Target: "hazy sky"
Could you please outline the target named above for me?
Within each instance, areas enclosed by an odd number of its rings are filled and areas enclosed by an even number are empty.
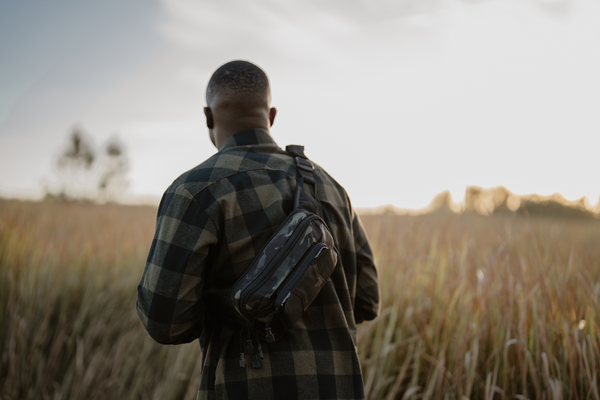
[[[0,0],[0,195],[38,196],[44,185],[59,181],[52,163],[74,123],[82,126],[99,145],[116,134],[127,146],[130,165],[128,177],[131,194],[159,196],[178,175],[216,152],[209,140],[203,119],[204,89],[212,72],[226,61],[243,58],[261,66],[271,79],[273,104],[279,111],[271,134],[282,147],[291,143],[305,144],[307,155],[328,170],[348,191],[356,207],[392,204],[404,208],[422,208],[438,193],[448,188],[458,201],[469,184],[487,187],[501,185],[518,194],[559,192],[571,200],[586,195],[593,205],[600,195],[597,154],[600,143],[600,2],[596,0],[297,0],[219,0],[115,0],[93,1],[71,0]]]

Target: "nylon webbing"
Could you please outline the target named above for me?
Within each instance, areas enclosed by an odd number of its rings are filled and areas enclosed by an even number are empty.
[[[294,205],[294,209],[300,208],[300,202],[301,192],[303,192],[315,201],[318,207],[317,190],[317,185],[313,175],[314,167],[313,163],[304,155],[304,146],[296,145],[290,145],[286,147],[286,151],[294,158],[296,164],[298,177],[297,181]],[[315,195],[313,196],[308,192],[304,190],[303,185],[304,181],[313,186]]]

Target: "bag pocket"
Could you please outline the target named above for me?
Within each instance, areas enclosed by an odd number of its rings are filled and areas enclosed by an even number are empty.
[[[265,309],[272,300],[272,296],[277,288],[293,269],[298,260],[313,246],[315,239],[305,238],[304,233],[306,226],[310,225],[316,216],[304,211],[299,211],[291,214],[269,241],[261,250],[253,262],[243,275],[232,288],[229,295],[233,308],[244,318],[249,322],[253,319],[263,320],[264,315],[257,315],[258,310]]]
[[[285,330],[292,329],[300,319],[302,315],[314,300],[332,273],[337,263],[337,252],[333,246],[322,243],[318,243],[311,252],[311,257],[306,260],[306,264],[299,267],[282,288],[277,300],[277,305],[283,307],[279,318]]]

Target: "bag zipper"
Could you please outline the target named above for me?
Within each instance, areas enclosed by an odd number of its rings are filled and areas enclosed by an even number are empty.
[[[309,224],[316,219],[320,219],[320,217],[316,215],[310,215],[300,222],[288,240],[292,240],[291,245],[287,241],[285,245],[289,247],[286,252],[278,253],[263,270],[257,278],[249,285],[246,288],[242,289],[238,306],[239,309],[246,318],[251,319],[244,306],[243,306],[248,298],[253,294],[255,290],[263,285],[271,276],[271,270],[279,265],[280,261],[289,255],[289,254],[294,248],[300,238],[305,226]]]
[[[272,319],[278,317],[283,311],[284,305],[291,295],[291,289],[295,282],[295,278],[306,271],[306,267],[310,265],[310,263],[321,255],[323,251],[329,249],[330,247],[323,243],[318,243],[303,259],[286,279],[284,289],[282,289],[276,299],[277,306],[274,312],[270,316],[265,325],[266,339],[268,343],[273,343],[275,339],[270,326]],[[285,297],[281,298],[281,297],[285,292]],[[289,289],[285,288],[289,286]],[[316,255],[312,254],[316,253]]]

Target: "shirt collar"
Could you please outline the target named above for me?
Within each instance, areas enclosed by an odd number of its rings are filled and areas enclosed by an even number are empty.
[[[273,139],[267,130],[262,128],[252,128],[254,129],[245,130],[237,133],[230,137],[223,145],[219,150],[219,153],[229,148],[240,146],[266,145],[277,146],[276,142]]]

